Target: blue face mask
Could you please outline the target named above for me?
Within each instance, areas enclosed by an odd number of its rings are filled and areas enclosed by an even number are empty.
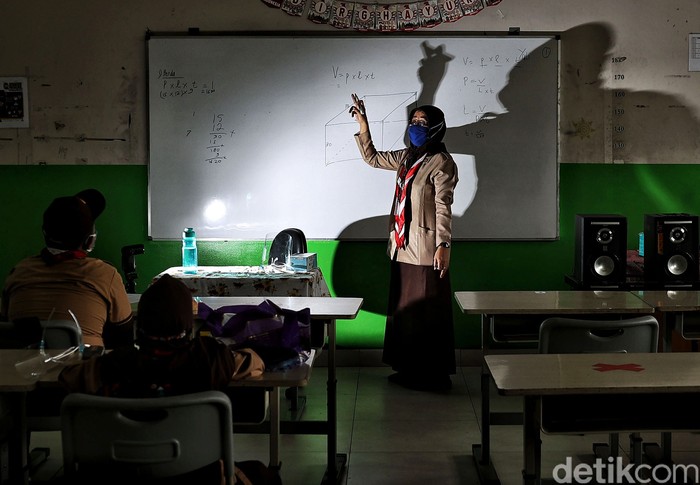
[[[412,144],[418,147],[422,146],[428,142],[430,138],[429,135],[429,128],[424,126],[416,125],[410,125],[408,128],[408,134]]]

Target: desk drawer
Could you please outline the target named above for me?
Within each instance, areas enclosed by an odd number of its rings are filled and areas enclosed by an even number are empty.
[[[541,428],[546,433],[628,432],[641,431],[649,431],[700,430],[700,394],[668,393],[646,394],[596,394],[568,396],[543,396],[541,402]]]
[[[539,336],[539,329],[542,323],[548,316],[532,315],[492,315],[489,317],[490,331],[493,342],[498,343],[534,343],[538,342]]]
[[[539,340],[539,330],[542,323],[545,319],[556,316],[564,316],[568,318],[575,318],[587,320],[609,320],[614,319],[629,318],[629,315],[611,314],[606,313],[596,314],[531,314],[515,315],[511,314],[489,315],[488,319],[492,341],[498,344],[536,344]],[[700,332],[700,317],[698,317],[698,329]]]

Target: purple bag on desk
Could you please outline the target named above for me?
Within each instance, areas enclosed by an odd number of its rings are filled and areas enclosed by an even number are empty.
[[[270,300],[265,300],[258,305],[231,305],[213,309],[201,302],[198,305],[198,317],[203,320],[206,328],[212,335],[229,341],[232,346],[240,348],[245,347],[271,349],[289,349],[300,352],[310,349],[310,310],[307,308],[297,311],[280,308]]]

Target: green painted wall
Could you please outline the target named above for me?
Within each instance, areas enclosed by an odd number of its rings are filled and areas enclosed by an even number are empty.
[[[693,183],[700,178],[700,167],[693,165],[631,165],[561,164],[560,172],[560,239],[556,241],[458,242],[453,246],[451,271],[453,290],[542,290],[569,289],[562,278],[573,269],[574,219],[576,213],[617,213],[628,216],[628,248],[636,248],[638,232],[643,230],[643,214],[658,212],[679,212],[700,213],[700,194]],[[38,252],[42,246],[41,217],[44,209],[54,197],[71,194],[88,187],[95,187],[103,191],[108,201],[107,209],[97,222],[98,240],[94,255],[120,266],[120,248],[125,245],[143,243],[147,252],[137,257],[138,282],[136,291],[143,291],[153,276],[168,267],[180,265],[180,242],[147,241],[147,198],[148,186],[146,166],[0,166],[1,220],[4,247],[0,257],[0,275],[6,275],[17,260]],[[338,322],[338,340],[340,347],[377,348],[382,346],[384,316],[388,279],[388,261],[384,253],[385,242],[347,242],[310,240],[308,249],[318,253],[319,262],[333,295],[363,297],[365,301],[362,312],[356,320]],[[259,264],[261,241],[199,242],[200,265],[236,265]],[[479,348],[478,318],[462,316],[455,304],[455,320],[458,346],[462,348]]]

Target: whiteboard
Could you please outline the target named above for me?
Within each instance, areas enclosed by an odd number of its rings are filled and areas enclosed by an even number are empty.
[[[365,100],[374,142],[379,150],[403,148],[408,111],[418,104],[434,104],[445,111],[448,130],[444,141],[458,164],[459,178],[453,208],[453,239],[522,240],[558,238],[558,41],[552,37],[506,36],[424,36],[403,34],[388,36],[235,35],[229,36],[150,36],[148,42],[149,122],[149,236],[154,239],[179,239],[183,227],[195,227],[200,239],[256,240],[284,227],[299,227],[311,239],[385,239],[394,186],[394,172],[370,168],[361,159],[353,136],[358,126],[348,113],[352,92]]]

